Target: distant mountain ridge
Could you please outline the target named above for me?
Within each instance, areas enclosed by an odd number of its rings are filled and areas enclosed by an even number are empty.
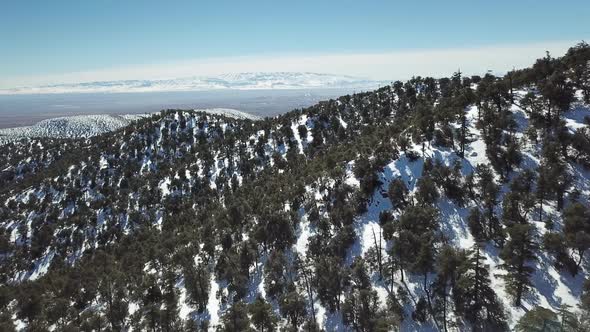
[[[24,138],[42,137],[55,138],[86,138],[95,136],[120,129],[130,124],[134,121],[150,116],[150,112],[143,114],[136,114],[114,115],[107,114],[89,115],[79,115],[46,119],[39,122],[33,125],[13,128],[0,129],[0,145]],[[214,108],[210,109],[197,109],[194,111],[201,111],[206,113],[225,116],[230,118],[256,120],[261,119],[254,115],[234,109],[220,108]]]
[[[336,75],[319,73],[299,72],[252,72],[248,73],[224,74],[216,76],[198,76],[170,79],[146,80],[127,80],[103,81],[45,85],[41,86],[21,87],[9,89],[0,89],[0,95],[25,94],[87,93],[97,93],[153,92],[164,91],[201,91],[227,89],[247,90],[264,89],[305,89],[328,88],[346,88],[373,89],[388,83],[346,75]]]

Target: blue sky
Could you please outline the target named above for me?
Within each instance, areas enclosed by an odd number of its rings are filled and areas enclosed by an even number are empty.
[[[95,77],[105,78],[123,68],[133,67],[135,75],[144,68],[194,62],[200,59],[211,59],[287,57],[295,60],[297,56],[328,55],[378,54],[410,51],[493,47],[497,45],[536,45],[535,51],[545,43],[568,43],[590,37],[590,26],[587,15],[590,11],[590,1],[575,0],[567,1],[478,1],[318,1],[120,1],[108,0],[86,1],[15,1],[3,0],[0,4],[0,75],[3,85],[32,83],[70,77],[62,75],[81,72],[104,73]],[[93,77],[81,75],[80,79]]]

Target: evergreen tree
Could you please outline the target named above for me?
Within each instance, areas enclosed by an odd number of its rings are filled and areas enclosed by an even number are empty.
[[[515,306],[520,306],[522,297],[532,286],[530,278],[534,270],[528,263],[537,259],[535,253],[537,246],[533,237],[534,231],[534,226],[527,224],[516,224],[508,228],[507,232],[509,236],[509,239],[499,255],[505,262],[499,266],[507,271],[507,274],[502,276],[506,283],[507,292],[513,297]]]
[[[419,204],[424,205],[432,205],[439,199],[439,194],[435,184],[431,177],[427,175],[424,175],[418,179],[416,197]]]
[[[306,305],[304,297],[295,290],[290,292],[283,295],[279,300],[279,306],[281,314],[283,317],[287,318],[293,328],[298,328],[298,326],[304,322],[306,317]]]
[[[273,250],[271,253],[264,267],[265,278],[264,285],[266,293],[271,299],[277,299],[287,291],[288,286],[292,281],[290,276],[289,269],[287,269],[288,263],[285,254],[282,250]]]
[[[568,251],[567,242],[565,237],[563,233],[553,232],[548,232],[543,235],[543,248],[549,253],[554,256],[555,260],[554,266],[560,270],[565,269],[574,276],[577,274],[579,268],[575,261],[571,258]]]
[[[577,202],[572,204],[565,210],[563,215],[564,221],[564,232],[567,245],[577,252],[578,257],[577,266],[579,268],[582,262],[586,250],[590,249],[590,212],[587,207],[580,203]]]
[[[401,209],[405,207],[408,203],[407,198],[409,192],[406,185],[402,179],[398,177],[390,182],[388,190],[388,195],[392,205],[393,209]]]
[[[198,312],[203,312],[206,308],[208,302],[210,287],[210,273],[207,267],[203,263],[199,264],[195,267],[190,261],[184,269],[184,279],[188,297],[187,298],[188,303],[197,307]]]
[[[240,302],[236,302],[227,310],[221,318],[221,324],[216,330],[222,332],[233,332],[250,331],[254,331],[250,326],[251,322],[248,313],[247,307],[244,303]]]
[[[487,235],[486,228],[487,226],[484,217],[479,208],[476,207],[471,209],[467,219],[468,223],[468,226],[472,236],[474,237],[477,242],[483,242],[487,240]]]
[[[560,322],[556,313],[550,310],[543,307],[538,306],[526,312],[524,316],[519,320],[515,327],[515,331],[521,332],[542,331],[562,331]]]
[[[270,332],[275,330],[277,323],[277,319],[272,310],[272,306],[267,302],[259,295],[258,296],[255,301],[249,305],[249,310],[251,317],[252,322],[257,329],[262,332],[266,331]]]
[[[475,331],[498,331],[507,329],[503,308],[491,286],[488,266],[484,263],[485,258],[482,254],[480,245],[476,244],[467,254],[466,258],[462,263],[459,269],[457,285],[454,292],[454,299],[455,305],[460,313],[471,323]]]
[[[398,223],[398,229],[394,237],[394,241],[391,250],[400,269],[402,281],[404,280],[404,269],[414,269],[419,272],[425,274],[429,271],[432,263],[433,257],[434,232],[438,227],[437,212],[432,208],[426,207],[410,206],[405,210]],[[416,248],[419,250],[417,255]]]
[[[495,182],[493,173],[489,166],[480,163],[477,167],[476,172],[478,180],[477,183],[481,203],[484,209],[487,222],[487,234],[488,238],[493,238],[498,232],[498,227],[497,218],[495,217],[494,208],[497,202],[497,196],[499,192],[499,187]]]
[[[380,318],[379,303],[377,292],[369,288],[367,289],[352,289],[347,295],[342,305],[342,309],[343,323],[351,327],[356,331],[375,331]]]
[[[170,271],[165,272],[164,285],[164,290],[162,295],[163,297],[164,309],[162,312],[162,329],[165,331],[170,332],[179,330],[181,327],[181,322],[178,317],[180,310],[178,304],[179,296],[179,292],[176,286],[176,277],[174,273]]]
[[[460,253],[448,245],[444,245],[437,256],[436,261],[436,268],[437,276],[433,286],[437,301],[436,302],[437,314],[440,313],[439,320],[442,320],[442,324],[444,331],[448,331],[448,324],[449,300],[449,296],[456,283],[458,275],[458,269],[462,259]]]
[[[340,259],[328,256],[329,257],[322,257],[315,262],[316,286],[316,292],[321,303],[329,309],[332,312],[340,309],[341,297],[346,287],[350,281],[350,271],[346,266],[342,266]]]

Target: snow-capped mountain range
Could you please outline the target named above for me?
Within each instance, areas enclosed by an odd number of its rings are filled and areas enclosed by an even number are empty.
[[[134,121],[152,115],[148,113],[142,114],[110,115],[111,114],[90,115],[80,115],[54,118],[43,120],[31,126],[27,126],[14,128],[0,129],[0,145],[9,142],[23,138],[41,137],[60,138],[85,138],[95,136],[120,129],[128,125]],[[225,116],[237,119],[244,119],[257,120],[259,117],[235,109],[219,108],[214,108],[210,109],[197,109],[194,111],[200,111],[212,114]]]
[[[216,76],[199,76],[169,79],[143,80],[127,80],[105,81],[59,84],[13,88],[9,89],[0,89],[0,95],[27,94],[80,93],[98,93],[150,92],[169,91],[201,91],[225,89],[251,90],[258,89],[302,89],[337,88],[372,89],[388,83],[353,76],[303,72],[254,72],[248,73],[223,74]]]

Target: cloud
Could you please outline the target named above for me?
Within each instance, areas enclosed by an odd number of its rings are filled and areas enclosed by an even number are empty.
[[[530,66],[536,59],[545,55],[545,51],[549,51],[555,56],[560,56],[579,41],[554,41],[513,45],[496,45],[490,46],[441,49],[420,49],[370,53],[312,54],[293,54],[214,58],[148,65],[138,65],[81,72],[67,73],[57,75],[29,77],[15,77],[8,79],[0,79],[0,88],[12,88],[22,86],[35,86],[53,84],[140,79],[166,79],[193,76],[208,76],[229,73],[256,72],[311,72],[350,75],[376,80],[403,80],[415,75],[440,77],[449,75],[459,69],[466,74],[482,74],[489,70],[499,74],[514,68]]]

